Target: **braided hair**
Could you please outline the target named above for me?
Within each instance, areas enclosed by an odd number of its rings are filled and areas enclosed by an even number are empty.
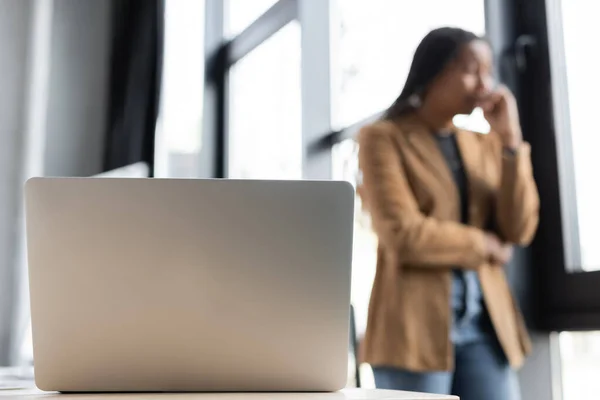
[[[391,106],[383,113],[383,119],[393,119],[417,108],[420,101],[429,85],[443,70],[447,65],[457,57],[462,46],[476,40],[483,40],[482,38],[471,32],[459,28],[443,27],[431,31],[422,39],[415,52],[406,82],[401,93]]]

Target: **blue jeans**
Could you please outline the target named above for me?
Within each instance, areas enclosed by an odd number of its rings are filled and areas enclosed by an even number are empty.
[[[446,371],[421,373],[381,366],[373,366],[376,388],[453,395],[459,396],[461,400],[520,400],[520,391],[516,373],[510,366],[492,330],[486,312],[468,319],[455,317],[452,334],[452,339],[455,349],[455,371]]]

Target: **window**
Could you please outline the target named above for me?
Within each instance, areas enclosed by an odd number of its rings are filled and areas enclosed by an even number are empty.
[[[371,228],[369,214],[363,209],[361,197],[357,194],[355,200],[354,235],[351,288],[351,301],[355,310],[356,333],[360,341],[366,329],[369,300],[375,275],[377,248],[377,237]],[[332,171],[333,179],[348,181],[356,187],[356,180],[359,171],[358,164],[358,145],[354,139],[347,139],[332,147]],[[374,383],[370,367],[366,365],[360,365],[361,387],[374,388]]]
[[[600,76],[597,71],[595,53],[588,50],[597,44],[596,36],[589,34],[588,27],[595,23],[594,13],[590,13],[589,3],[581,0],[562,1],[563,25],[569,109],[575,178],[579,233],[582,269],[587,271],[600,270],[600,249],[597,238],[597,227],[600,222],[600,188],[592,182],[596,181],[595,171],[600,168],[600,164],[596,149],[600,148],[600,135],[595,134],[593,130],[597,125],[595,117],[597,110],[597,100],[594,94],[600,92]]]
[[[548,5],[548,19],[555,122],[560,176],[561,204],[565,257],[564,264],[568,272],[587,272],[583,274],[569,274],[563,282],[570,283],[565,291],[567,298],[583,294],[587,300],[578,302],[579,309],[583,306],[593,308],[591,290],[597,290],[594,283],[600,268],[600,249],[597,238],[597,225],[600,221],[600,190],[597,185],[596,172],[600,167],[600,163],[596,153],[600,140],[595,133],[596,122],[595,117],[597,103],[594,93],[600,89],[600,79],[594,67],[595,53],[588,50],[595,44],[595,36],[589,34],[589,26],[595,22],[594,13],[590,12],[589,3],[581,0],[549,0]],[[559,338],[563,393],[564,400],[596,398],[600,388],[600,383],[596,378],[600,372],[600,332],[561,332]],[[584,287],[583,282],[589,283],[590,287]]]
[[[262,179],[300,179],[302,175],[301,85],[300,44],[300,26],[297,21],[293,21],[269,38],[230,69],[228,144],[228,177],[241,179],[245,178]]]
[[[167,0],[165,4],[165,21],[164,56],[160,115],[157,124],[156,147],[156,176],[161,177],[195,177],[199,172],[198,164],[200,155],[202,131],[203,96],[204,74],[204,19],[205,3],[201,0]]]
[[[226,37],[232,37],[240,33],[278,1],[276,0],[225,0],[227,5],[226,14]]]
[[[523,111],[521,118],[527,139],[532,145],[532,160],[543,204],[539,231],[535,243],[519,263],[525,265],[533,264],[536,268],[524,268],[539,287],[534,294],[541,305],[538,320],[529,321],[545,330],[557,332],[584,329],[600,329],[598,314],[600,307],[600,246],[594,248],[593,227],[600,213],[594,205],[600,199],[588,175],[597,170],[591,150],[596,142],[589,116],[593,114],[593,101],[584,96],[600,88],[589,53],[594,36],[582,32],[594,23],[589,3],[579,0],[528,0],[526,8],[518,0],[425,0],[418,2],[403,0],[329,0],[325,1],[294,0],[209,0],[220,15],[225,2],[225,36],[232,48],[241,49],[214,79],[222,95],[210,100],[216,105],[218,123],[213,129],[220,146],[225,138],[225,155],[217,161],[231,178],[301,178],[303,166],[306,175],[355,181],[357,145],[350,137],[358,124],[389,106],[402,89],[416,45],[429,30],[442,26],[458,26],[482,35],[489,26],[489,37],[496,53],[500,54],[501,78],[516,90]],[[358,197],[355,213],[355,231],[352,300],[355,307],[358,333],[362,333],[366,325],[367,309],[375,268],[377,241]],[[595,381],[581,369],[598,370],[588,354],[594,354],[598,333],[560,333],[565,400],[586,395]],[[479,109],[473,115],[456,117],[455,124],[484,133],[489,129]],[[570,274],[564,267],[561,241],[565,238],[573,257],[566,257],[578,272],[599,270],[583,274]],[[547,42],[552,56],[552,85],[548,85],[549,69]],[[556,171],[558,150],[560,158],[560,194]],[[311,107],[316,97],[331,106]],[[556,121],[558,145],[550,139]],[[318,48],[329,32],[328,48]],[[534,369],[546,368],[533,356]],[[556,100],[554,111],[549,108],[549,98]],[[315,109],[330,111],[331,116],[317,113]],[[300,65],[301,53],[305,55],[303,71]],[[251,26],[256,29],[239,35]],[[565,214],[568,229],[564,231]]]
[[[352,275],[352,303],[355,307],[357,335],[361,336],[366,328],[366,319],[370,294],[375,272],[377,245],[377,238],[371,228],[369,214],[363,210],[360,196],[356,195],[355,206],[354,241]],[[356,186],[356,178],[359,172],[357,155],[358,151],[358,145],[354,139],[348,139],[334,146],[332,155],[333,167],[333,179],[347,181]]]
[[[600,160],[597,156],[596,150],[600,144],[600,136],[594,133],[594,129],[597,125],[595,118],[597,103],[594,94],[600,90],[600,77],[595,68],[596,54],[588,49],[594,48],[596,41],[595,35],[590,35],[588,28],[595,23],[594,13],[590,11],[588,2],[577,0],[562,1],[556,0],[549,2],[555,7],[550,9],[550,16],[554,10],[556,24],[549,23],[553,55],[552,59],[555,108],[559,153],[562,163],[561,187],[563,192],[562,199],[571,199],[563,202],[564,224],[567,228],[566,237],[567,268],[572,271],[600,271],[600,247],[597,240],[597,227],[600,222],[600,189],[596,183],[596,172],[600,167]]]
[[[343,128],[383,110],[390,105],[400,92],[409,69],[412,56],[419,42],[429,30],[442,26],[458,26],[482,35],[485,31],[484,0],[458,0],[454,1],[434,0],[411,1],[405,0],[334,0],[333,4],[332,17],[332,98],[332,124],[337,129]]]

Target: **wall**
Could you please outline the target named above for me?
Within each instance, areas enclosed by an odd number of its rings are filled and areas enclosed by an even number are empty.
[[[18,198],[20,170],[20,154],[25,118],[25,109],[26,78],[31,9],[32,2],[28,0],[0,0],[0,93],[0,255],[0,366],[8,362],[8,349],[11,344],[11,326],[8,322],[13,316],[12,299],[15,292],[15,272],[12,268],[16,254],[17,237],[15,233],[18,211]]]
[[[52,58],[50,78],[50,102],[48,111],[45,168],[45,174],[53,176],[70,175],[92,175],[101,171],[102,167],[108,81],[109,64],[110,16],[110,1],[106,0],[55,0],[52,47]]]
[[[0,366],[16,364],[28,317],[28,298],[25,266],[21,190],[24,179],[32,175],[77,176],[94,174],[101,171],[105,125],[109,52],[111,0],[0,0],[0,138],[2,145],[0,149]]]

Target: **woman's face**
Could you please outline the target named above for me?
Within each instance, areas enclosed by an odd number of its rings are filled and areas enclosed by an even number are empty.
[[[456,59],[449,64],[437,79],[433,81],[426,94],[426,100],[435,102],[435,108],[454,115],[459,114],[469,114],[490,94],[494,87],[494,79],[492,75],[493,63],[493,58],[491,50],[488,44],[481,40],[475,40],[462,47]]]

